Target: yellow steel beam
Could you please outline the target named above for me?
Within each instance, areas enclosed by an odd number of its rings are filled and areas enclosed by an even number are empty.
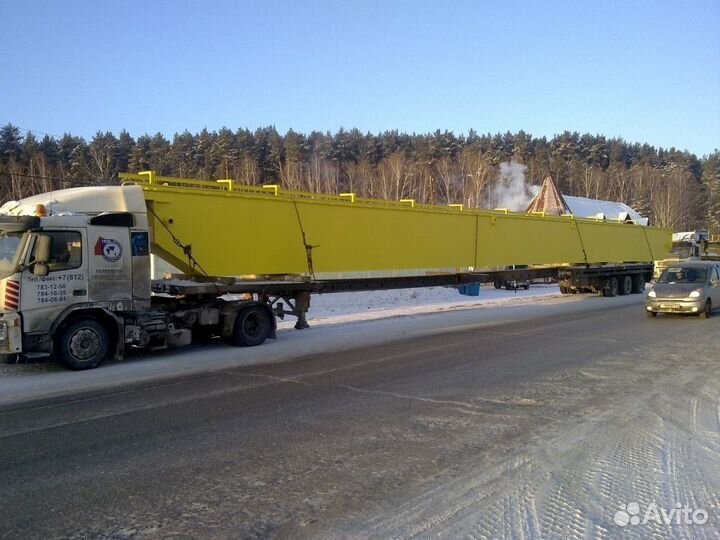
[[[192,271],[187,255],[175,241],[192,246],[192,255],[209,275],[296,274],[322,273],[463,270],[518,264],[559,264],[643,262],[661,258],[671,248],[671,232],[666,229],[564,216],[558,217],[509,212],[505,210],[487,211],[417,204],[413,201],[394,202],[365,199],[345,194],[337,196],[285,191],[276,186],[251,187],[233,183],[171,178],[147,174],[123,175],[123,180],[143,186],[149,211],[153,251],[183,271]]]

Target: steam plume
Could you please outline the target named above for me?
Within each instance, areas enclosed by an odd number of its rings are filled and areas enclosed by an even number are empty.
[[[506,208],[511,211],[524,211],[538,192],[540,187],[526,183],[525,174],[527,167],[514,161],[502,163],[500,166],[500,174],[494,187],[490,190],[489,201],[489,208]]]

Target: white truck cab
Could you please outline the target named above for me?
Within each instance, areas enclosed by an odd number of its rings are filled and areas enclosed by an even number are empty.
[[[106,333],[116,334],[123,328],[115,313],[147,309],[150,303],[149,238],[145,205],[141,189],[136,186],[98,188],[78,188],[53,192],[6,204],[0,209],[0,355],[15,355],[27,352],[51,352],[57,347],[68,347],[72,355],[83,361],[103,352],[106,357],[109,351],[102,351],[104,341],[121,349],[124,340],[115,335],[103,340],[94,327],[101,326]],[[95,323],[70,335],[64,335],[81,319],[90,319]]]

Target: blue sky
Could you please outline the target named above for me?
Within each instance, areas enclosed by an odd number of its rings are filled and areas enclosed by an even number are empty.
[[[341,127],[377,132],[392,129],[413,133],[443,130],[489,133],[524,130],[536,136],[551,136],[566,130],[595,133],[706,154],[720,147],[720,3],[716,0],[676,2],[652,1],[364,1],[86,1],[0,0],[0,122],[57,135],[68,132],[90,138],[97,130],[118,132],[124,128],[134,135],[161,132],[171,137],[177,131],[275,125],[279,131],[334,131]]]

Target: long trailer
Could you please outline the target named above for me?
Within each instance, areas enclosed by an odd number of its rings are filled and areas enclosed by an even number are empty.
[[[589,293],[598,293],[608,297],[641,293],[652,276],[653,264],[617,264],[619,265],[568,266],[498,270],[452,274],[441,273],[418,276],[335,279],[305,281],[279,280],[250,280],[214,278],[189,279],[185,276],[173,276],[153,282],[152,291],[163,296],[168,304],[182,300],[187,305],[196,305],[209,297],[252,295],[253,299],[271,307],[274,315],[279,318],[289,315],[297,318],[296,329],[309,328],[306,315],[309,310],[311,295],[333,293],[435,287],[446,287],[459,288],[465,285],[543,279],[558,280],[562,294]]]
[[[188,345],[192,340],[219,337],[235,345],[255,346],[275,335],[276,318],[289,314],[298,317],[296,328],[306,328],[311,294],[413,287],[452,286],[496,280],[499,274],[491,269],[504,265],[546,265],[523,272],[557,277],[570,291],[595,290],[610,295],[636,292],[650,278],[651,262],[670,248],[670,231],[632,224],[494,211],[467,210],[460,205],[442,207],[361,199],[350,193],[337,197],[283,191],[276,186],[246,187],[225,179],[217,182],[161,177],[146,173],[124,176],[127,185],[66,189],[7,203],[0,210],[0,355],[10,359],[37,353],[53,354],[70,369],[92,369],[109,357],[122,358],[128,348],[156,349]],[[164,280],[151,280],[151,252],[183,271],[183,275]]]

